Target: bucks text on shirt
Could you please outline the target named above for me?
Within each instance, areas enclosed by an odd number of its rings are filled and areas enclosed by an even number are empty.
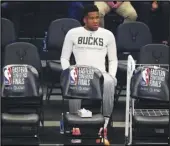
[[[66,35],[63,46],[61,56],[61,65],[63,70],[64,70],[70,66],[70,62],[69,62],[71,54],[73,53],[75,58],[76,64],[77,65],[83,65],[92,66],[96,68],[97,68],[103,72],[106,72],[105,62],[105,58],[107,54],[108,55],[109,69],[109,74],[113,77],[115,77],[117,70],[117,66],[118,62],[117,57],[117,50],[116,45],[115,38],[112,32],[103,28],[100,28],[96,31],[90,31],[86,29],[83,27],[78,27],[76,28],[70,29]]]

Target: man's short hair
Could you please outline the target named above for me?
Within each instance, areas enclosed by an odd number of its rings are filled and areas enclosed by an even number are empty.
[[[85,17],[89,14],[87,13],[94,12],[99,12],[99,10],[96,5],[88,5],[84,7],[84,13],[83,17]]]

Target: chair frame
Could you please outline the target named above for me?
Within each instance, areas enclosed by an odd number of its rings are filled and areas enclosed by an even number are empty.
[[[135,127],[133,126],[135,126],[133,122],[133,117],[135,113],[135,99],[130,96],[130,89],[131,79],[133,75],[133,73],[136,68],[136,66],[149,66],[147,65],[153,66],[164,67],[168,67],[168,72],[169,70],[169,64],[136,64],[135,61],[131,55],[128,56],[127,69],[127,78],[126,95],[126,107],[125,124],[125,145],[137,145],[135,143],[133,140],[133,134]],[[154,145],[152,144],[161,145],[167,145],[168,143],[168,137],[167,139],[167,143],[153,143],[155,142],[149,143],[149,142],[147,143],[141,142],[137,144],[138,145]],[[149,126],[148,130],[150,128]],[[151,109],[154,110],[156,109]]]
[[[57,89],[61,90],[60,83],[57,82],[53,80],[52,82],[51,80],[51,82],[47,84],[46,97],[46,101],[50,101],[50,97],[53,95],[57,95],[61,96],[63,94],[59,92],[60,93],[56,92],[53,92],[53,89]],[[71,57],[70,61],[70,65],[71,63],[72,65],[76,63],[75,62],[73,58]],[[46,66],[46,72],[49,72],[47,71],[52,72],[51,68],[48,66]],[[60,64],[61,66],[61,64],[60,60],[56,60],[56,64]],[[48,61],[49,60],[46,60],[46,65]]]
[[[60,84],[55,82],[56,81],[51,81],[51,83],[47,83],[46,96],[46,101],[50,101],[50,97],[53,95],[57,95],[61,96],[62,93],[59,93],[55,92],[54,94],[53,89],[61,89]],[[49,70],[51,72],[52,71],[50,67],[48,66],[46,66],[46,74]],[[61,64],[60,61],[57,60],[56,63]],[[46,65],[48,61],[46,59]]]

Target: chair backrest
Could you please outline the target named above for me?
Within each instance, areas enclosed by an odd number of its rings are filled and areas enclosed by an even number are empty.
[[[149,44],[144,46],[140,49],[139,62],[137,63],[142,64],[169,64],[169,47],[167,45],[161,44]]]
[[[6,46],[5,48],[4,65],[5,66],[11,64],[25,64],[33,66],[40,74],[42,70],[42,67],[41,62],[37,47],[32,44],[25,42],[16,42]]]
[[[1,28],[1,47],[3,48],[7,45],[16,41],[16,34],[14,26],[14,23],[7,19],[3,18],[1,18],[1,25],[2,23]]]
[[[3,68],[3,74],[2,91],[2,97],[8,98],[13,97],[13,98],[18,97],[23,97],[21,98],[28,97],[39,97],[40,95],[39,93],[40,83],[38,71],[32,66],[23,64],[10,64],[12,65],[8,65]]]
[[[81,26],[80,22],[74,19],[68,18],[62,18],[64,19],[59,19],[52,22],[51,23],[48,30],[47,37],[47,48],[50,52],[50,50],[54,50],[57,51],[56,56],[57,60],[60,60],[61,53],[63,44],[65,37],[66,33],[71,29],[76,27],[80,27]]]
[[[97,69],[93,67],[87,66],[72,66],[62,72],[61,77],[61,86],[63,98],[71,98],[95,100],[100,100],[100,102],[103,98],[103,83],[104,79],[102,73]]]
[[[124,23],[119,25],[117,29],[117,34],[116,38],[118,51],[125,51],[129,52],[134,51],[139,51],[142,46],[152,43],[152,36],[150,31],[147,25],[141,22],[127,22],[129,23]]]
[[[168,102],[169,100],[169,72],[167,69],[159,67],[153,66],[143,66],[139,67],[135,70],[133,75],[131,79],[131,97],[133,98],[142,99],[146,99],[163,101]]]

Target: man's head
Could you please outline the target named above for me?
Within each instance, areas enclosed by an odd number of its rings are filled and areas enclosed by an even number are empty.
[[[84,9],[84,16],[83,20],[85,24],[85,27],[90,30],[94,31],[98,29],[99,25],[99,11],[97,7],[98,6],[92,5],[88,5],[90,6],[86,6]]]

